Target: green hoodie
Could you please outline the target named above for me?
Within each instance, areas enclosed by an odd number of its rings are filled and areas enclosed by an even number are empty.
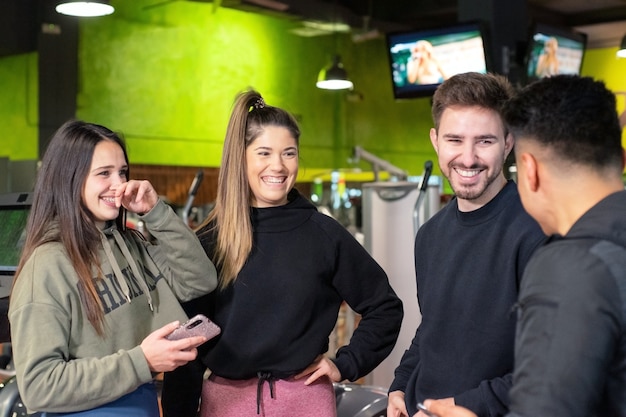
[[[105,404],[133,391],[143,384],[151,381],[153,377],[140,345],[144,338],[153,331],[175,320],[184,321],[187,317],[177,301],[187,301],[212,291],[217,285],[216,269],[207,257],[195,235],[167,205],[160,201],[150,212],[141,217],[155,240],[155,245],[144,241],[131,232],[120,233],[114,227],[103,230],[99,257],[104,278],[96,284],[105,312],[103,337],[99,336],[88,320],[79,295],[78,278],[61,243],[57,242],[46,243],[37,248],[26,262],[12,291],[9,311],[12,347],[18,385],[22,400],[30,411],[71,412],[89,409]]]

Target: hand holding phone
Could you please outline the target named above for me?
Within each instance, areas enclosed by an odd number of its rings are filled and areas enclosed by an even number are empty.
[[[430,417],[438,417],[437,415],[428,410],[424,404],[420,402],[417,405],[418,410]]]
[[[198,314],[186,322],[182,324],[166,337],[170,340],[177,340],[197,336],[203,336],[207,338],[207,340],[214,338],[221,333],[221,328],[208,318],[202,314]]]

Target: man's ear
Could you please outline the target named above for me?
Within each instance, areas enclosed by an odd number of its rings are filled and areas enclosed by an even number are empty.
[[[510,153],[513,149],[515,141],[513,135],[509,132],[505,137],[505,156],[508,157]]]
[[[430,137],[431,143],[436,153],[438,154],[438,146],[437,135],[437,131],[435,128],[431,128],[429,134],[430,132]]]
[[[519,157],[520,162],[523,166],[522,175],[524,175],[525,182],[528,186],[529,190],[533,192],[536,192],[540,185],[540,179],[538,173],[538,168],[537,161],[533,155],[529,153],[522,153]]]

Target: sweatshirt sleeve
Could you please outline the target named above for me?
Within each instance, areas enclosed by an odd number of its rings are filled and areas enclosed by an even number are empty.
[[[417,369],[420,361],[419,352],[419,328],[418,328],[410,346],[404,353],[398,366],[394,372],[394,379],[390,385],[389,392],[398,391],[406,392],[407,385],[414,370]]]
[[[339,236],[343,235],[339,243],[336,261],[337,267],[334,280],[334,284],[343,298],[352,309],[362,317],[348,344],[337,351],[335,362],[343,378],[353,381],[369,373],[389,355],[397,340],[403,316],[403,304],[391,287],[384,271],[369,254],[344,228],[336,232]]]
[[[101,357],[75,358],[70,352],[69,344],[102,344],[102,339],[92,335],[71,336],[70,326],[85,320],[82,314],[72,314],[82,309],[74,304],[81,303],[75,285],[71,283],[76,281],[73,269],[61,251],[41,251],[37,250],[31,257],[16,280],[11,299],[9,316],[11,324],[11,337],[17,382],[22,400],[30,411],[69,412],[84,410],[105,404],[133,391],[139,386],[152,380],[153,376],[140,347],[129,347]]]
[[[215,266],[207,256],[194,232],[176,215],[172,209],[160,200],[152,210],[141,217],[150,233],[156,240],[156,244],[147,246],[148,252],[159,268],[176,296],[181,301],[186,301],[196,298],[209,292],[217,287],[217,274]]]
[[[509,394],[512,384],[512,374],[510,373],[503,376],[489,380],[482,380],[478,387],[454,396],[455,404],[473,410],[477,415],[492,416],[501,416],[507,412],[509,400]]]

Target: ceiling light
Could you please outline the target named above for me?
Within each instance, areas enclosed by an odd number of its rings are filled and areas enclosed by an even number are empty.
[[[108,15],[114,13],[114,8],[105,0],[96,0],[94,1],[66,1],[62,2],[56,6],[56,10],[58,13],[72,16],[87,17],[91,17]]]
[[[330,67],[322,69],[319,74],[316,86],[321,89],[339,90],[344,89],[349,89],[353,88],[353,83],[348,78],[347,73],[342,64],[339,55],[335,55],[332,65]]]
[[[624,58],[626,58],[626,34],[622,39],[620,47],[618,51],[617,52],[617,57]]]

